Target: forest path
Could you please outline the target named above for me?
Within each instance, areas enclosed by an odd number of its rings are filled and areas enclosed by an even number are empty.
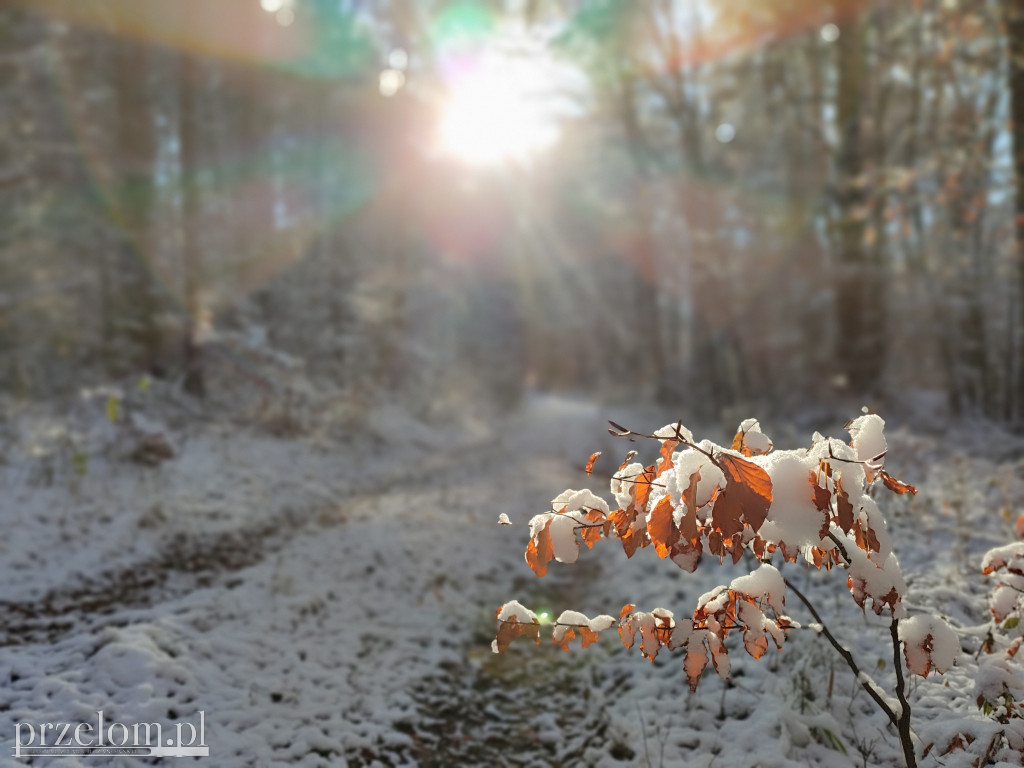
[[[607,726],[587,681],[600,651],[572,660],[553,647],[516,649],[510,656],[492,659],[493,609],[508,598],[573,608],[602,574],[597,558],[570,569],[556,569],[541,583],[523,563],[524,523],[563,487],[588,483],[581,467],[594,443],[604,443],[599,409],[572,401],[538,397],[502,428],[452,450],[415,446],[361,465],[372,470],[339,474],[335,497],[301,511],[290,505],[214,533],[177,534],[151,556],[121,568],[100,571],[48,591],[41,599],[4,601],[3,646],[12,685],[0,695],[0,712],[15,720],[67,720],[71,712],[102,710],[128,723],[144,718],[172,722],[203,708],[217,764],[336,764],[342,756],[352,765],[419,763],[425,765],[480,764],[486,755],[507,754],[507,765],[551,763],[554,755],[583,749],[605,738]],[[502,511],[516,523],[511,528],[496,525]],[[543,713],[558,710],[561,724]]]
[[[878,711],[814,633],[792,633],[783,650],[757,662],[735,652],[729,682],[708,673],[697,694],[690,694],[677,657],[664,653],[650,665],[609,636],[585,651],[519,641],[500,657],[491,652],[495,607],[511,599],[553,616],[565,609],[616,614],[624,603],[689,612],[701,593],[734,577],[743,566],[713,565],[688,575],[643,553],[628,561],[614,542],[602,542],[572,567],[553,563],[541,580],[523,562],[527,521],[565,487],[602,489],[604,479],[586,477],[581,467],[592,450],[604,450],[596,475],[615,465],[629,445],[604,434],[604,418],[648,430],[670,420],[655,413],[605,408],[564,398],[535,396],[520,410],[460,441],[424,432],[374,443],[373,435],[407,435],[389,419],[352,443],[309,446],[298,440],[254,447],[244,434],[213,450],[194,440],[154,486],[168,513],[155,527],[140,528],[131,510],[86,520],[94,530],[70,541],[82,546],[79,569],[37,573],[50,587],[38,601],[26,598],[28,578],[11,564],[1,627],[6,642],[0,656],[0,739],[11,737],[16,722],[84,722],[102,708],[109,722],[162,722],[167,729],[204,711],[211,754],[223,766],[630,766],[670,764],[746,765],[755,753],[765,766],[899,764]],[[993,510],[1019,507],[1024,467],[946,457],[943,442],[894,433],[891,454],[914,458],[907,477],[921,485],[919,498],[888,500],[890,527],[913,589],[911,609],[949,614],[959,626],[981,622],[987,586],[975,575],[977,554],[1005,539],[1006,520]],[[864,664],[885,682],[886,633],[873,614],[852,610],[842,575],[798,570],[792,575]],[[158,546],[137,548],[112,561],[88,550],[102,539],[103,526],[129,544],[147,534]],[[970,678],[953,670],[957,706],[974,712]],[[922,722],[950,715],[945,695],[915,710]],[[944,541],[954,543],[947,557],[934,557]],[[503,512],[514,525],[496,524]]]

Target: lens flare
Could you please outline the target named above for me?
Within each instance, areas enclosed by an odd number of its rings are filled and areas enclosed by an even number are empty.
[[[555,144],[559,137],[559,112],[553,88],[557,81],[557,69],[550,60],[494,52],[481,57],[478,61],[457,67],[450,81],[449,95],[442,108],[437,143],[441,152],[475,165],[499,164],[510,160],[524,161]]]

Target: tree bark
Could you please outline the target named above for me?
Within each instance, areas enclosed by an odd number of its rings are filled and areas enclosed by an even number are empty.
[[[1013,165],[1016,190],[1014,206],[1014,264],[1016,272],[1017,293],[1015,303],[1015,319],[1012,332],[1015,337],[1014,352],[1010,373],[1007,379],[1006,416],[1019,427],[1024,427],[1024,5],[1017,0],[1004,0],[1003,6],[1007,38],[1008,70],[1013,143]]]
[[[182,59],[180,86],[180,125],[182,204],[182,230],[181,237],[185,323],[183,338],[183,353],[185,370],[184,390],[194,396],[202,398],[206,391],[200,334],[204,310],[201,299],[201,280],[202,259],[199,240],[199,230],[201,207],[198,173],[200,166],[200,146],[199,103],[201,92],[202,65],[193,55],[184,54]]]
[[[865,192],[865,144],[862,126],[865,98],[866,56],[865,24],[861,16],[852,16],[841,23],[838,44],[836,111],[840,142],[835,160],[837,217],[835,223],[837,254],[836,302],[838,338],[835,352],[837,368],[853,394],[859,397],[876,388],[885,363],[885,283],[879,250],[866,248],[865,241],[868,198]]]

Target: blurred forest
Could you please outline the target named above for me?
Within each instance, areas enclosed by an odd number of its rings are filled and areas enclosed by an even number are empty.
[[[508,407],[529,388],[573,390],[604,398],[657,399],[685,415],[779,413],[880,403],[921,417],[948,414],[1024,424],[1024,4],[1009,0],[513,0],[471,3],[435,0],[4,0],[0,4],[0,390],[18,398],[61,399],[87,385],[151,375],[206,401],[248,389],[257,397],[287,397],[304,387],[327,388],[358,410],[398,400],[426,418],[444,418],[474,402]],[[534,69],[530,90],[495,80],[481,110],[445,149],[437,138],[464,74],[489,56]],[[518,147],[527,126],[499,124],[543,102],[546,140]]]

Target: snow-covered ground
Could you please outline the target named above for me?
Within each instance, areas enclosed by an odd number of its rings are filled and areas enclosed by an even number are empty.
[[[902,764],[896,734],[832,649],[813,631],[793,630],[784,648],[757,661],[735,651],[731,681],[720,681],[710,669],[693,695],[677,658],[664,651],[653,665],[623,648],[611,631],[586,651],[518,641],[502,656],[491,654],[495,607],[514,598],[538,612],[617,613],[626,602],[688,614],[701,593],[742,573],[743,563],[687,574],[645,549],[628,562],[615,542],[601,542],[571,567],[553,563],[546,578],[538,580],[523,561],[528,520],[564,488],[602,487],[580,469],[594,449],[617,457],[632,447],[605,434],[605,418],[647,430],[672,418],[639,408],[606,408],[563,397],[534,395],[514,414],[441,429],[420,425],[397,409],[376,413],[351,431],[311,430],[280,437],[220,422],[140,423],[166,435],[177,455],[152,467],[126,460],[122,429],[101,410],[76,416],[80,434],[52,414],[26,413],[8,422],[2,452],[4,538],[0,542],[0,764],[26,764],[11,757],[16,723],[92,723],[101,708],[109,722],[192,722],[204,711],[211,766],[340,765],[846,766]],[[906,602],[911,613],[937,613],[963,630],[961,666],[911,685],[915,725],[926,742],[968,723],[975,732],[986,723],[974,702],[974,654],[984,637],[991,580],[977,570],[983,552],[1013,539],[1013,520],[1024,511],[1024,448],[1012,438],[975,429],[968,437],[890,431],[888,467],[922,491],[915,499],[886,497],[883,506],[910,591]],[[783,570],[818,606],[827,624],[882,686],[891,688],[893,669],[887,622],[855,607],[843,575],[786,566]],[[966,765],[970,755],[931,753],[921,764]],[[36,764],[97,766],[98,758],[36,758]],[[791,595],[789,612],[799,622],[811,621]],[[1003,750],[992,758],[1020,765],[1020,757]],[[139,758],[110,758],[110,765],[137,765]],[[841,437],[840,423],[817,427]],[[514,525],[496,524],[503,512]]]

